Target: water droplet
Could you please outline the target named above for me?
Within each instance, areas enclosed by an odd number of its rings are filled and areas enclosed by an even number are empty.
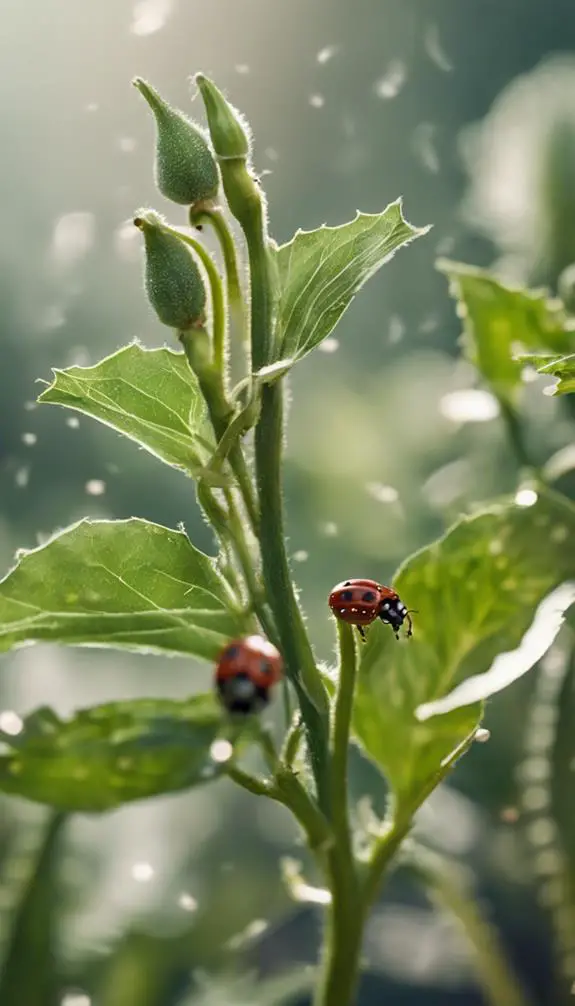
[[[316,60],[320,65],[324,65],[336,55],[339,51],[339,46],[335,45],[327,45],[320,49],[316,55]]]
[[[173,4],[173,0],[136,0],[133,9],[133,18],[131,27],[131,31],[138,36],[146,36],[154,33],[163,28],[171,12]]]
[[[443,49],[440,39],[437,24],[430,24],[426,29],[424,40],[424,45],[425,51],[434,65],[444,72],[449,72],[453,71],[453,64]]]
[[[148,882],[153,878],[155,870],[149,862],[138,862],[132,865],[131,874],[133,879],[139,882]]]
[[[398,501],[399,497],[399,493],[394,487],[375,482],[366,483],[366,490],[371,497],[377,501],[383,503],[393,503]]]
[[[105,494],[106,490],[106,483],[102,480],[96,479],[92,479],[87,482],[85,486],[85,491],[88,495],[95,496],[100,496]]]
[[[13,710],[5,710],[0,713],[0,730],[9,735],[14,736],[18,735],[23,730],[23,721],[19,715]]]
[[[184,910],[188,912],[192,912],[197,910],[198,906],[198,902],[190,893],[184,892],[178,897],[178,905]]]
[[[306,550],[298,550],[294,552],[292,557],[294,561],[299,562],[305,562],[309,558],[309,554]]]
[[[395,59],[390,62],[386,73],[376,81],[374,88],[376,96],[384,100],[389,100],[397,97],[405,83],[407,78],[407,74],[405,65],[401,60]]]
[[[311,107],[319,109],[325,106],[325,100],[324,96],[318,93],[316,93],[309,96],[309,103]]]
[[[323,352],[329,354],[336,352],[339,347],[339,341],[332,337],[328,337],[319,344],[318,349]]]
[[[22,434],[21,438],[23,443],[27,446],[34,446],[37,442],[37,435],[34,433],[29,432]]]
[[[66,418],[66,424],[69,428],[73,429],[77,429],[80,425],[80,421],[76,416]]]
[[[15,474],[15,485],[19,488],[24,488],[28,485],[29,479],[30,469],[27,467],[22,467],[17,470]]]
[[[221,764],[227,762],[232,757],[233,751],[232,743],[224,739],[220,739],[213,742],[210,748],[210,755],[214,762]]]
[[[486,728],[478,728],[475,733],[474,740],[479,743],[485,743],[490,740],[491,735],[490,730]]]
[[[95,218],[93,213],[87,212],[70,212],[61,216],[56,222],[53,233],[50,251],[51,258],[61,267],[70,267],[85,256],[93,244],[95,237]]]
[[[451,421],[460,423],[471,422],[483,422],[493,420],[499,413],[499,408],[496,398],[487,391],[479,389],[468,389],[449,393],[443,396],[440,401],[440,411],[443,416]]]
[[[519,507],[531,507],[538,501],[538,493],[532,489],[526,488],[518,491],[515,496],[514,501]]]

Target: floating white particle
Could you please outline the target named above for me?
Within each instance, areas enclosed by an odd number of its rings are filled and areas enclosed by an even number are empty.
[[[327,537],[333,537],[337,536],[338,532],[338,527],[336,523],[328,521],[323,523],[320,527],[320,532]]]
[[[395,503],[399,498],[399,493],[394,487],[375,482],[368,482],[365,487],[368,494],[377,501],[383,503]]]
[[[401,317],[397,315],[393,315],[390,319],[388,334],[388,341],[391,345],[399,343],[405,334],[406,330],[406,326]]]
[[[275,148],[271,147],[267,147],[264,151],[264,155],[271,161],[276,162],[279,160],[279,153]]]
[[[76,429],[80,427],[80,422],[78,418],[73,416],[66,418],[66,425],[72,429]]]
[[[95,218],[93,213],[77,211],[64,214],[59,217],[54,226],[50,250],[50,256],[57,265],[64,268],[72,266],[84,257],[94,243],[95,235]]]
[[[29,400],[24,403],[24,407],[25,411],[33,411],[37,409],[38,405],[39,404],[35,401],[33,400]]]
[[[123,153],[132,153],[136,148],[137,144],[135,139],[131,137],[120,137],[118,140],[118,146],[119,150]]]
[[[305,562],[309,557],[309,553],[305,550],[298,550],[294,552],[292,557],[294,561],[299,562]]]
[[[21,438],[23,443],[27,446],[34,446],[37,442],[37,436],[35,433],[27,432],[23,433]]]
[[[106,484],[103,480],[95,479],[90,479],[85,485],[85,491],[88,495],[95,496],[100,496],[105,494],[106,490]]]
[[[374,88],[376,96],[384,100],[389,100],[395,98],[400,92],[406,81],[407,75],[405,64],[400,59],[395,59],[390,62],[387,70],[383,76],[376,81]]]
[[[91,1000],[89,996],[83,993],[74,991],[75,992],[66,993],[61,1000],[61,1006],[90,1006]]]
[[[30,470],[28,467],[21,467],[16,471],[14,480],[15,484],[18,488],[25,488],[28,484],[29,480]]]
[[[435,131],[435,127],[432,123],[426,122],[422,122],[414,129],[412,140],[412,146],[416,156],[424,168],[435,175],[440,171],[440,165],[439,158],[436,150],[434,137]]]
[[[336,55],[339,51],[339,46],[335,45],[327,45],[320,49],[316,55],[316,59],[319,64],[324,65]]]
[[[131,874],[133,879],[139,882],[148,882],[153,878],[155,870],[149,862],[138,862],[132,865]]]
[[[231,949],[237,949],[261,935],[269,927],[269,922],[263,919],[255,919],[246,926],[244,930],[237,934],[229,940],[227,946]]]
[[[538,501],[538,493],[533,489],[525,488],[517,491],[514,501],[517,506],[524,507],[531,507]]]
[[[172,10],[173,4],[173,0],[136,0],[133,9],[133,18],[131,27],[131,31],[138,36],[146,36],[156,32],[164,27]]]
[[[331,354],[337,351],[339,347],[339,342],[336,338],[328,337],[321,342],[318,347],[319,350],[327,354]]]
[[[325,104],[325,100],[324,96],[318,93],[315,93],[309,96],[309,102],[310,106],[317,109],[322,108]]]
[[[183,892],[178,899],[178,903],[179,907],[188,912],[193,912],[197,910],[198,906],[198,901],[190,894],[186,892]]]
[[[16,736],[23,730],[23,721],[19,715],[13,710],[5,710],[0,713],[0,731],[11,736]]]
[[[240,64],[236,64],[234,68],[237,73],[241,75],[247,75],[250,71],[250,66],[244,62]]]
[[[428,335],[436,331],[439,325],[439,320],[435,314],[431,313],[424,318],[420,324],[418,330],[420,334]]]
[[[67,320],[62,306],[57,304],[46,306],[40,317],[40,328],[44,331],[53,331],[63,326]]]
[[[467,389],[449,393],[443,396],[440,401],[440,411],[443,416],[451,421],[460,423],[471,422],[484,422],[494,419],[499,413],[499,406],[497,400],[490,392],[480,389]]]
[[[491,735],[490,730],[486,728],[478,728],[474,736],[474,740],[479,743],[485,743],[490,740]]]
[[[449,72],[453,71],[453,64],[445,52],[441,44],[438,28],[436,24],[430,24],[426,29],[424,40],[424,48],[431,61],[443,72]]]
[[[228,761],[231,757],[233,753],[233,748],[230,742],[224,739],[220,739],[213,742],[210,748],[210,755],[214,762],[222,764]]]
[[[87,104],[86,103],[85,110],[86,112],[90,112],[91,113],[96,112],[99,108],[99,104],[96,102],[91,102]]]

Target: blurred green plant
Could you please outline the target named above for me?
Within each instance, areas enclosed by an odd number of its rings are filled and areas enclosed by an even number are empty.
[[[214,558],[197,551],[184,532],[141,521],[81,521],[31,552],[21,553],[0,586],[0,645],[4,649],[42,640],[199,657],[213,662],[228,643],[260,630],[280,649],[285,666],[285,734],[280,747],[256,717],[231,718],[210,693],[180,703],[159,698],[106,705],[78,712],[66,723],[45,708],[27,717],[21,730],[1,734],[0,789],[66,811],[101,811],[126,802],[190,787],[225,774],[250,793],[284,804],[299,823],[323,886],[313,887],[293,868],[284,875],[295,899],[322,903],[326,913],[323,950],[314,993],[315,1006],[351,1006],[357,982],[364,924],[390,865],[408,834],[416,811],[482,733],[483,701],[530,667],[528,660],[495,674],[498,657],[518,644],[548,594],[575,575],[575,506],[549,489],[532,462],[521,414],[522,352],[568,352],[571,324],[561,304],[524,290],[514,290],[474,268],[443,261],[465,327],[465,352],[494,396],[518,464],[517,493],[458,521],[443,537],[405,562],[394,580],[403,598],[417,608],[415,638],[396,643],[383,623],[371,626],[365,647],[350,625],[338,620],[339,664],[333,669],[320,668],[311,647],[286,555],[282,483],[285,384],[292,366],[327,337],[364,283],[401,247],[427,232],[406,222],[399,201],[375,215],[360,214],[348,224],[297,235],[279,249],[269,236],[265,195],[251,168],[251,135],[242,117],[207,77],[196,78],[205,104],[213,154],[198,129],[138,77],[136,85],[153,107],[157,130],[156,179],[165,196],[190,205],[191,227],[211,225],[220,243],[226,282],[208,251],[189,231],[172,227],[152,210],[140,210],[134,222],[145,235],[146,290],[158,318],[174,330],[184,352],[128,346],[92,367],[61,370],[38,400],[73,408],[108,425],[195,480],[197,496],[220,549]],[[503,1006],[527,1001],[501,955],[490,952],[485,928],[462,892],[440,883],[429,865],[418,873],[461,918],[478,954],[480,978],[492,1003]],[[358,743],[390,784],[386,818],[360,828],[350,805],[348,758],[350,741]],[[249,288],[239,287],[236,245],[218,201],[219,179],[229,211],[241,225],[249,264]],[[12,986],[18,930],[0,972],[0,1002]],[[24,925],[39,880],[32,879],[16,922]],[[267,774],[248,770],[244,753],[258,748]],[[552,643],[562,620],[556,617],[544,636],[544,649]],[[226,1001],[240,993],[226,987]],[[562,593],[564,609],[573,598]]]

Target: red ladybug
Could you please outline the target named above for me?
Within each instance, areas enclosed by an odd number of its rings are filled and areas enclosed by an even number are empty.
[[[395,590],[370,579],[350,579],[335,586],[329,596],[329,606],[336,617],[357,627],[362,639],[366,639],[363,627],[372,623],[376,618],[380,618],[385,624],[390,624],[397,638],[399,638],[399,630],[405,620],[408,624],[407,636],[412,636],[412,621],[408,610]]]
[[[234,713],[249,714],[259,712],[267,704],[271,687],[281,679],[283,671],[283,663],[280,653],[267,639],[253,635],[229,643],[220,654],[216,667],[215,682],[220,700],[228,711]]]

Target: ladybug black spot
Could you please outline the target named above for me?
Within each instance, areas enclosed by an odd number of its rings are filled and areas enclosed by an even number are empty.
[[[267,660],[263,659],[260,662],[260,672],[263,674],[271,674],[272,670],[271,664]]]
[[[366,602],[373,602],[376,598],[376,597],[375,593],[371,591],[366,591],[362,596],[362,600]]]
[[[241,648],[237,645],[233,644],[226,649],[223,656],[227,659],[235,659],[239,654]]]
[[[346,591],[342,591],[340,596],[342,601],[351,601],[353,598],[353,592],[348,590],[344,590]]]

